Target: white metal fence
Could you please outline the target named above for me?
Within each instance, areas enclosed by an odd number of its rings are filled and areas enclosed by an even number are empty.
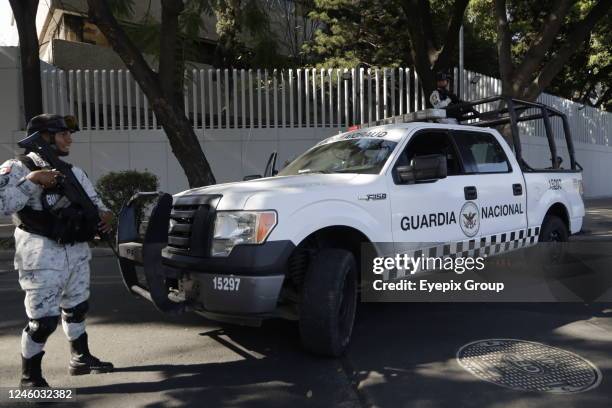
[[[195,129],[286,128],[303,127],[342,128],[424,108],[426,99],[415,71],[410,68],[359,69],[327,69],[247,70],[209,69],[190,70],[186,72],[184,99],[184,109]],[[160,128],[145,96],[128,70],[43,70],[43,103],[45,111],[76,115],[83,129],[94,130],[138,130]],[[583,143],[611,146],[612,114],[543,93],[539,100],[568,114],[575,141]],[[472,100],[501,93],[501,82],[497,79],[465,70],[461,80],[462,100]],[[527,134],[545,136],[543,124],[522,125]],[[553,120],[553,129],[558,138],[563,136],[561,122]]]
[[[421,109],[426,105],[417,74],[409,68],[383,69],[362,69],[320,69],[256,70],[202,69],[186,71],[184,99],[185,112],[197,129],[259,128],[282,127],[343,127]],[[159,127],[147,99],[129,72],[124,70],[43,70],[43,102],[45,111],[76,115],[84,129],[99,130],[150,129]]]

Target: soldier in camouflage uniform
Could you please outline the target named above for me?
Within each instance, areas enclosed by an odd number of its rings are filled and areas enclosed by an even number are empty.
[[[114,365],[99,360],[89,352],[85,327],[85,318],[88,306],[90,275],[89,264],[91,253],[87,242],[65,243],[64,239],[57,239],[51,231],[66,222],[66,218],[51,226],[55,213],[49,210],[49,206],[61,199],[61,190],[55,190],[60,173],[48,168],[48,164],[34,151],[7,161],[0,166],[0,214],[12,215],[15,223],[15,267],[19,273],[19,283],[25,294],[25,308],[29,321],[22,334],[21,348],[22,358],[22,370],[21,387],[48,387],[41,371],[41,360],[44,354],[43,348],[47,339],[56,328],[61,313],[62,326],[71,346],[70,375],[112,371]],[[38,131],[55,150],[58,156],[67,156],[72,141],[71,133],[78,130],[76,123],[67,124],[65,118],[57,115],[45,114],[32,118],[28,125],[28,136]],[[71,167],[75,176],[99,210],[102,221],[98,226],[99,230],[106,232],[110,230],[111,214],[101,201],[84,171],[77,167]]]

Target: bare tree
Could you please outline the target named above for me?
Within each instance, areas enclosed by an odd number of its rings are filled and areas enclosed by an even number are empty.
[[[39,0],[9,0],[17,26],[19,36],[22,82],[23,89],[25,121],[27,123],[32,117],[42,113],[42,91],[40,73],[39,44],[36,28],[36,16]]]
[[[183,0],[161,0],[162,10],[160,54],[160,66],[159,73],[154,72],[145,61],[141,52],[126,34],[113,15],[106,0],[88,0],[89,16],[100,29],[136,80],[147,97],[158,121],[162,126],[168,138],[173,152],[184,171],[191,187],[215,184],[214,176],[189,120],[184,113],[177,98],[176,79],[183,72],[177,72],[180,66],[175,60],[177,50],[179,17],[184,7]]]
[[[579,48],[599,21],[610,17],[609,11],[612,4],[609,0],[599,0],[581,20],[575,23],[567,35],[561,36],[560,32],[565,18],[574,4],[574,0],[561,0],[552,3],[554,6],[546,17],[541,29],[535,36],[528,51],[521,58],[520,63],[515,65],[512,54],[512,32],[508,19],[508,11],[506,5],[506,0],[495,0],[495,10],[497,21],[497,44],[502,84],[502,92],[507,95],[532,101],[536,99],[558,74],[574,52]]]

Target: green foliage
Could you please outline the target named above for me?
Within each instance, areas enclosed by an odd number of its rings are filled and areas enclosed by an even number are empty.
[[[154,191],[158,190],[159,184],[157,176],[147,171],[142,172],[133,170],[116,172],[110,172],[101,177],[96,184],[96,189],[105,205],[117,216],[125,203],[137,192]],[[139,207],[137,211],[137,220],[142,219],[143,207]],[[147,200],[144,200],[143,205],[147,205]],[[149,204],[154,198],[148,200]]]
[[[190,61],[212,63],[219,67],[278,67],[278,62],[285,63],[278,53],[278,40],[270,27],[270,19],[265,0],[184,0],[184,11],[179,15],[179,38],[182,61],[176,61],[180,68],[188,66]],[[161,0],[148,0],[147,12],[135,19],[134,0],[108,0],[115,16],[122,20],[122,26],[135,45],[145,54],[152,56],[154,62],[159,61],[161,22],[151,14],[151,2],[155,1],[159,4]],[[203,55],[202,35],[206,30],[204,16],[214,16],[218,20],[215,29],[218,39],[216,54]]]
[[[304,50],[312,63],[318,67],[386,66],[391,67],[411,64],[408,32],[405,27],[406,23],[395,0],[315,0],[315,9],[308,15],[312,19],[317,20],[323,23],[323,27],[317,30],[313,41],[304,45]]]
[[[320,67],[384,66],[412,66],[410,42],[403,14],[397,0],[315,0],[315,6],[309,17],[322,23],[323,27],[318,30],[313,41],[308,42],[303,48],[311,64]],[[592,104],[597,98],[597,105],[608,109],[612,108],[612,54],[610,46],[612,42],[612,18],[603,18],[593,31],[589,39],[573,56],[553,82],[547,92],[585,103]],[[487,75],[499,77],[497,46],[497,23],[493,9],[493,0],[470,0],[464,22],[464,55],[466,68]],[[545,19],[556,4],[556,0],[542,0],[535,2],[519,0],[508,0],[509,19],[513,35],[512,53],[515,64],[520,63],[544,24]],[[554,58],[556,52],[577,21],[586,15],[596,0],[577,0],[566,17],[562,29],[550,50],[547,59]],[[437,42],[445,33],[454,0],[431,0],[430,4]],[[455,66],[459,60],[457,54],[451,62]]]
[[[109,7],[115,16],[126,18],[131,18],[134,14],[134,0],[107,0]]]
[[[603,18],[595,27],[587,41],[574,53],[563,69],[555,78],[546,92],[584,103],[591,104],[610,110],[612,106],[612,68],[612,53],[610,47],[612,43],[612,18]],[[499,77],[497,70],[496,41],[496,20],[493,11],[493,0],[471,0],[466,13],[469,29],[475,36],[470,38],[466,37],[466,66],[470,69]],[[513,62],[517,65],[521,62],[543,26],[545,19],[558,2],[554,0],[542,0],[535,2],[529,2],[518,0],[508,0],[507,5],[512,36],[512,52]],[[565,19],[560,32],[549,51],[544,63],[553,58],[576,23],[587,14],[594,4],[595,0],[578,0],[574,4]],[[474,55],[475,48],[490,49],[491,57]],[[588,96],[594,96],[592,101]]]

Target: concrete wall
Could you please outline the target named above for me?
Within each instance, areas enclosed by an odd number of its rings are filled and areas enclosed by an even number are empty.
[[[612,173],[612,147],[608,146],[582,143],[574,141],[574,146],[576,154],[576,161],[583,166],[583,180],[585,195],[586,198],[612,197],[612,179],[610,176]],[[549,145],[545,137],[522,137],[523,155],[527,163],[533,167],[543,168],[551,166]],[[558,147],[558,154],[563,160],[562,167],[568,168],[570,164],[568,152],[564,142],[557,139]]]
[[[5,134],[17,129],[21,129],[22,125],[23,99],[21,85],[21,74],[19,68],[20,64],[18,47],[0,47],[0,88],[2,91],[2,96],[0,99],[0,130]]]

